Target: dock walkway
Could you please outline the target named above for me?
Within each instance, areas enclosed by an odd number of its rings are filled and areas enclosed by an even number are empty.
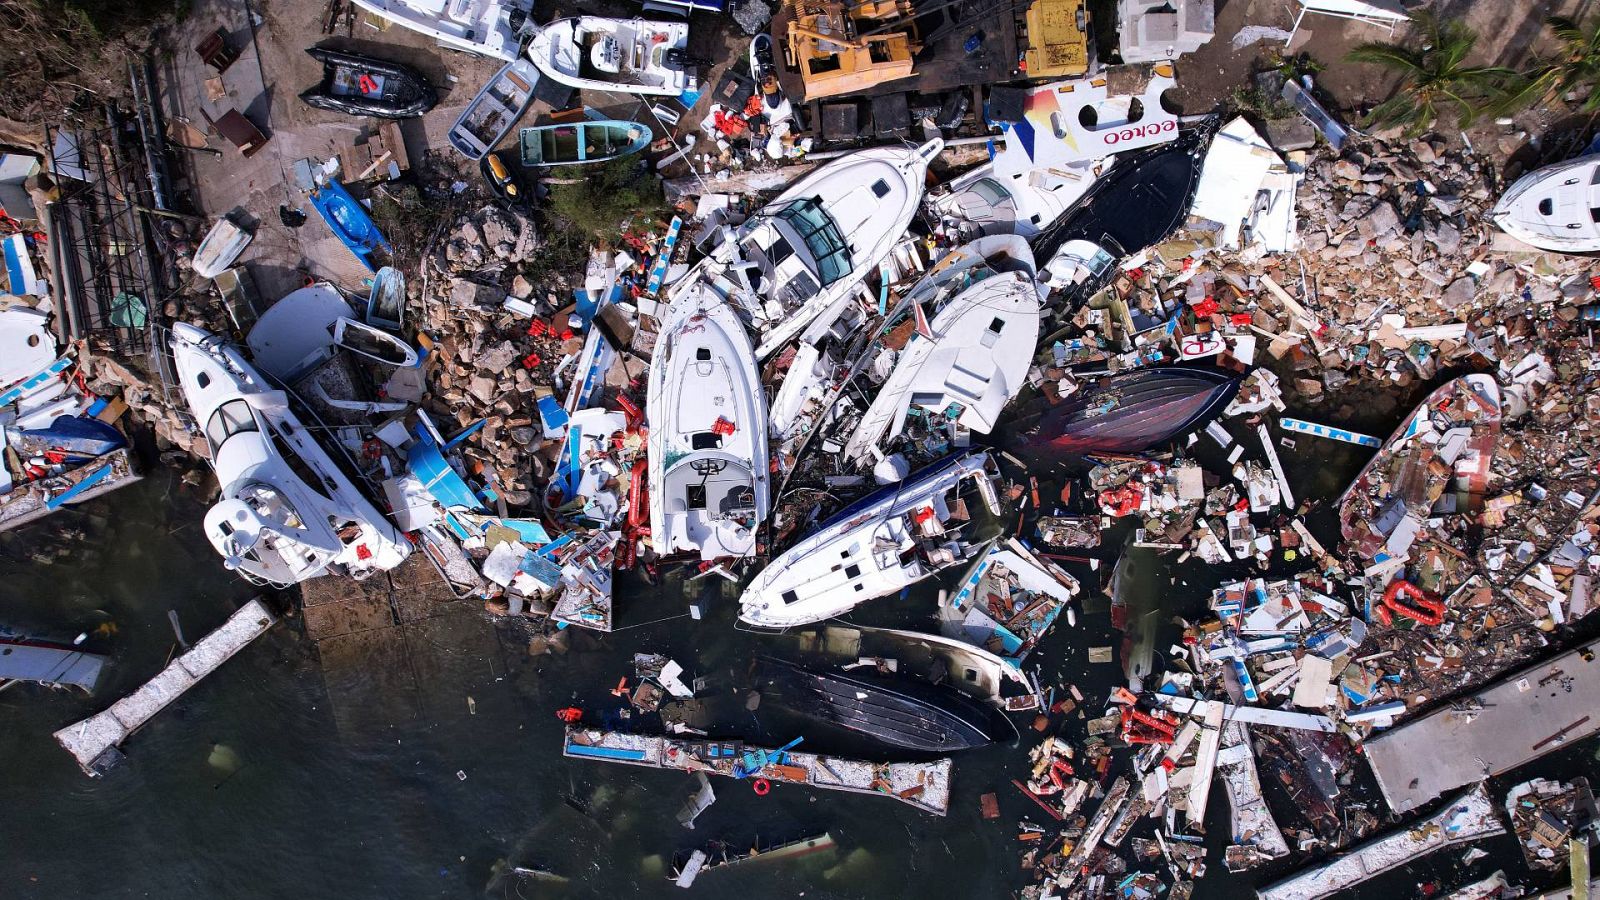
[[[151,680],[107,709],[55,732],[54,737],[76,760],[86,774],[96,778],[120,757],[115,754],[106,755],[163,709],[267,630],[276,619],[259,598],[246,603],[222,625],[175,659]]]
[[[1364,752],[1388,805],[1396,813],[1406,813],[1447,792],[1511,770],[1556,749],[1600,731],[1600,645],[1597,641],[1505,678],[1474,695],[1366,741]]]
[[[1354,886],[1384,872],[1413,862],[1428,854],[1445,847],[1505,833],[1494,806],[1481,783],[1430,818],[1366,843],[1346,853],[1257,891],[1258,900],[1320,900],[1342,894]]]
[[[945,816],[949,805],[952,762],[948,757],[924,763],[875,763],[786,750],[783,765],[769,764],[760,769],[758,776],[774,783],[787,783],[894,798],[928,813]],[[565,731],[564,756],[734,777],[735,764],[744,753],[762,754],[759,748],[739,746],[736,742],[630,734],[573,727]],[[725,754],[706,751],[709,747],[737,748],[737,752]]]

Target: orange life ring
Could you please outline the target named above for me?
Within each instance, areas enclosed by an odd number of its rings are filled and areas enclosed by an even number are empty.
[[[752,789],[757,796],[765,796],[771,791],[771,783],[765,778],[756,778],[752,784]]]

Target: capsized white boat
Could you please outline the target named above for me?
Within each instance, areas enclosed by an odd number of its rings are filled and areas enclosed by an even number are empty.
[[[964,482],[969,482],[990,510],[998,515],[1002,507],[992,482],[998,475],[986,450],[947,458],[846,507],[775,559],[748,586],[741,597],[740,619],[758,627],[783,628],[814,623],[848,612],[862,602],[895,593],[969,557],[977,550],[961,533],[965,523],[956,521],[956,499]]]
[[[766,401],[749,338],[735,312],[711,286],[700,284],[695,292],[678,297],[661,328],[649,371],[647,409],[651,540],[657,553],[698,552],[703,560],[745,556],[754,551],[757,527],[767,516],[770,498]]]
[[[546,77],[575,88],[649,95],[678,96],[690,86],[687,55],[688,22],[668,22],[583,16],[556,20],[538,32],[529,44],[527,56]]]
[[[1040,234],[1076,204],[1113,163],[1115,156],[1064,166],[1033,169],[1009,175],[997,174],[992,163],[985,164],[952,181],[947,190],[928,198],[930,212],[953,224],[965,235],[1015,234],[1030,238]]]
[[[678,284],[682,290],[692,290],[695,277],[713,281],[721,292],[741,304],[760,337],[755,355],[762,360],[791,340],[819,314],[847,294],[884,260],[908,227],[922,197],[928,164],[943,148],[943,140],[937,138],[917,147],[881,147],[860,151],[834,160],[797,182],[756,213]]]
[[[901,303],[919,318],[936,309],[924,331],[920,326],[897,356],[892,370],[843,447],[846,459],[859,463],[872,463],[870,456],[884,456],[879,445],[901,434],[911,407],[917,405],[932,415],[950,414],[963,427],[984,434],[992,430],[1002,409],[1023,387],[1040,330],[1041,298],[1027,241],[1016,235],[995,235],[968,244],[945,255],[908,293]]]
[[[1490,213],[1490,219],[1507,234],[1532,246],[1560,252],[1582,253],[1600,250],[1600,154],[1592,154],[1542,168],[1522,176],[1502,196]]]
[[[518,34],[532,7],[531,0],[354,0],[356,5],[390,21],[434,38],[442,44],[456,49],[509,61],[515,59],[521,46]]]
[[[219,219],[202,240],[189,263],[195,272],[205,278],[215,278],[234,263],[253,239],[253,234],[244,230],[225,217]]]
[[[365,498],[294,413],[284,392],[273,389],[239,351],[218,335],[181,322],[172,327],[171,346],[178,379],[195,420],[203,425],[212,464],[221,487],[221,499],[205,514],[204,532],[230,568],[255,583],[285,587],[331,572],[361,578],[396,567],[408,557],[410,546],[402,534]]]

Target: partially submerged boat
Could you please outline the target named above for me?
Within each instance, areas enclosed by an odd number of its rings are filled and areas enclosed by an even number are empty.
[[[1016,730],[1002,712],[949,687],[934,686],[909,677],[882,673],[867,666],[849,672],[807,668],[766,656],[759,663],[760,684],[783,706],[895,747],[919,752],[942,753],[978,748],[1016,736]]]
[[[690,291],[695,277],[710,280],[743,307],[761,337],[755,354],[761,360],[791,340],[820,313],[851,292],[866,275],[878,267],[908,227],[922,195],[928,163],[941,151],[944,142],[937,138],[918,147],[882,147],[855,152],[827,164],[800,180],[755,214],[678,285]]]
[[[571,165],[607,161],[637,153],[649,145],[653,135],[649,128],[636,122],[613,120],[585,120],[566,124],[555,124],[525,128],[519,132],[519,145],[522,165],[529,167]]]
[[[239,351],[216,335],[183,322],[172,328],[171,347],[179,382],[196,422],[202,423],[211,461],[221,487],[221,499],[206,513],[203,531],[229,567],[255,583],[286,587],[331,572],[362,578],[394,568],[406,559],[411,547],[402,534],[372,506],[294,412],[285,393],[273,388]]]
[[[456,120],[448,134],[448,140],[455,149],[471,160],[480,160],[496,146],[514,126],[532,103],[539,75],[527,60],[514,59],[490,79]]]
[[[434,38],[444,45],[459,50],[509,61],[515,59],[520,49],[519,31],[526,20],[532,5],[528,0],[354,0],[356,5],[385,19]]]
[[[405,279],[402,271],[385,265],[376,272],[368,297],[365,318],[367,324],[378,328],[397,331],[403,326],[406,297]]]
[[[1521,176],[1501,197],[1489,215],[1490,220],[1512,237],[1536,247],[1560,252],[1585,253],[1600,250],[1600,154],[1590,154],[1542,168]]]
[[[704,560],[746,556],[755,550],[756,531],[770,509],[766,403],[749,338],[733,309],[710,286],[702,285],[696,293],[679,297],[662,325],[650,365],[647,404],[651,539],[657,553],[698,552]]]
[[[914,406],[926,417],[943,416],[974,432],[991,432],[1002,409],[1023,387],[1040,330],[1041,301],[1024,239],[1005,235],[949,254],[906,296],[904,303],[914,307],[918,328],[895,358],[893,368],[844,445],[843,456],[860,464],[885,455],[885,448],[900,435]],[[936,310],[926,322],[924,304]]]
[[[1372,561],[1381,556],[1404,559],[1408,548],[1426,528],[1426,521],[1435,514],[1434,507],[1448,492],[1472,502],[1484,494],[1501,421],[1501,391],[1493,376],[1477,374],[1454,379],[1435,390],[1408,416],[1351,483],[1338,502],[1341,533],[1363,560]]]
[[[741,596],[740,620],[756,626],[782,628],[814,623],[843,614],[863,602],[893,594],[971,556],[978,548],[964,534],[964,504],[954,502],[968,481],[991,512],[1000,513],[1001,504],[992,481],[998,476],[988,452],[979,451],[951,457],[845,507],[775,559],[752,581]]]
[[[7,686],[14,681],[32,682],[48,686],[71,686],[91,693],[97,684],[107,658],[102,655],[85,652],[69,642],[28,635],[0,626],[0,686]]]
[[[690,87],[689,61],[687,55],[688,23],[580,16],[556,20],[539,31],[531,41],[526,54],[544,75],[573,88],[649,95],[678,96]]]
[[[986,649],[954,637],[901,630],[840,625],[825,625],[788,631],[774,638],[801,658],[848,668],[865,665],[881,666],[935,685],[946,685],[984,703],[1010,711],[1037,708],[1039,701],[1036,691],[1018,665]]]
[[[221,217],[202,240],[191,259],[191,268],[202,277],[213,279],[232,266],[253,238],[253,234],[241,228],[226,217]]]
[[[1135,453],[1156,447],[1208,422],[1221,413],[1239,389],[1240,379],[1231,373],[1207,368],[1149,367],[1113,376],[1017,424],[1015,447],[1019,452],[1040,457],[1095,453]]]
[[[352,197],[340,182],[331,180],[311,193],[310,198],[314,207],[321,215],[337,238],[370,270],[376,272],[378,267],[373,263],[372,256],[380,249],[387,253],[392,253],[391,247],[363,205]]]
[[[313,46],[305,51],[324,66],[321,82],[298,95],[303,102],[313,107],[352,115],[399,119],[423,115],[437,103],[437,95],[424,77],[410,67],[380,59]]]

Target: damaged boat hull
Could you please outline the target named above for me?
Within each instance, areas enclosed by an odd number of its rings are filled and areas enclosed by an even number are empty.
[[[1038,415],[1033,426],[1020,423],[1015,448],[1024,454],[1046,457],[1093,453],[1135,453],[1156,447],[1198,427],[1220,414],[1238,391],[1240,379],[1219,370],[1200,368],[1154,367],[1116,376]]]

